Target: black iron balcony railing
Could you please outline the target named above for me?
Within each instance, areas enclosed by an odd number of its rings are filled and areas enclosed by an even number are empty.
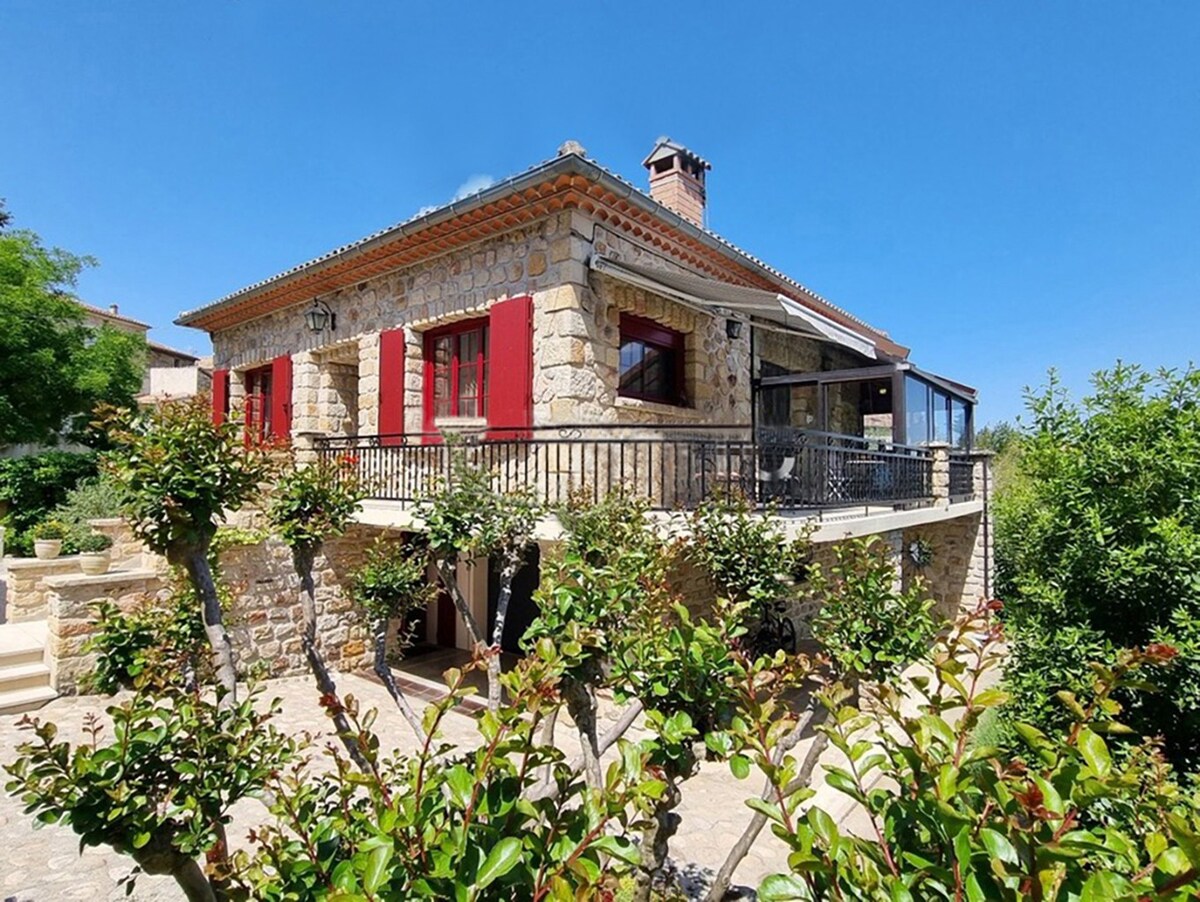
[[[746,426],[604,425],[560,426],[490,432],[449,445],[438,435],[376,435],[317,438],[317,455],[331,459],[342,457],[369,487],[373,499],[413,502],[429,494],[438,481],[450,476],[452,453],[459,450],[471,464],[491,472],[494,486],[501,491],[530,490],[547,506],[565,502],[572,493],[586,492],[597,499],[618,488],[645,499],[656,511],[689,508],[716,494],[737,492],[756,503],[788,510],[875,505],[901,506],[926,502],[932,497],[932,458],[927,450],[855,437],[796,429],[759,429],[756,434]]]
[[[969,455],[961,452],[951,452],[949,460],[949,495],[952,502],[966,501],[974,498],[974,462]]]

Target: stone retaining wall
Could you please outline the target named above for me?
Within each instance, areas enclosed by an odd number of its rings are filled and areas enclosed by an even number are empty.
[[[6,562],[7,582],[6,620],[15,623],[46,619],[48,615],[48,588],[45,581],[49,578],[81,574],[78,556],[68,556],[45,560],[30,558],[11,558]]]

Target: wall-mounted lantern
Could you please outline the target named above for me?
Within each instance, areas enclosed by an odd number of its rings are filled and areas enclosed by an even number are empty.
[[[315,299],[312,307],[304,314],[309,330],[315,334],[321,333],[328,327],[330,331],[336,331],[336,315],[325,302]]]
[[[740,338],[743,328],[743,321],[732,318],[726,319],[726,336],[731,340],[736,340]]]

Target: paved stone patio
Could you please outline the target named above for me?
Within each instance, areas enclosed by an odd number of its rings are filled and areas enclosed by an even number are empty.
[[[85,849],[81,855],[74,832],[60,825],[36,828],[16,798],[0,793],[0,900],[26,902],[52,902],[59,899],[135,900],[174,900],[182,897],[169,878],[141,876],[131,898],[117,882],[131,869],[132,861],[108,849]],[[745,781],[736,780],[725,765],[705,763],[700,774],[686,783],[680,813],[683,823],[670,848],[675,861],[715,869],[752,814],[743,800],[761,789],[761,781],[753,775]],[[280,697],[284,709],[278,723],[296,733],[307,730],[315,736],[314,751],[334,740],[310,678],[294,677],[270,681],[267,695]],[[376,728],[385,747],[410,750],[415,745],[411,732],[380,685],[358,676],[340,676],[339,689],[360,699],[364,708],[377,707],[381,712]],[[754,887],[765,874],[786,869],[786,850],[779,840],[766,829],[738,872],[734,882]],[[78,739],[85,713],[102,711],[110,701],[92,696],[55,699],[35,715],[58,723],[61,736]],[[269,819],[266,809],[256,800],[244,800],[235,810],[229,836],[233,845],[245,847],[248,829]],[[23,733],[16,726],[19,716],[0,716],[0,763],[12,760]],[[474,743],[476,736],[470,718],[455,714],[446,719],[445,732],[450,741]],[[846,806],[825,787],[818,798],[833,813],[846,813]],[[560,741],[574,753],[573,738],[560,726]]]

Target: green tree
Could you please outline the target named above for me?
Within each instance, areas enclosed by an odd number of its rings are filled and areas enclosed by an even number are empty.
[[[1157,675],[1163,690],[1129,699],[1128,719],[1140,734],[1165,736],[1167,753],[1174,762],[1191,768],[1200,758],[1200,645],[1195,640],[1200,613],[1200,424],[1200,371],[1149,371],[1119,362],[1112,370],[1095,374],[1092,394],[1079,403],[1069,398],[1052,372],[1047,387],[1027,396],[1032,423],[1023,437],[1016,471],[996,500],[997,585],[1014,633],[1015,660],[1008,676],[1021,716],[1035,716],[1047,697],[1078,682],[1083,661],[1107,646],[1109,664],[1118,648],[1154,642],[1168,643],[1181,651],[1168,672]],[[1061,645],[1063,637],[1087,647],[1078,654]],[[1045,647],[1046,636],[1057,636],[1058,651]]]
[[[96,261],[56,248],[46,248],[36,234],[27,230],[7,231],[0,220],[0,446],[25,442],[53,444],[65,435],[80,437],[94,408],[100,402],[129,405],[140,388],[145,360],[145,339],[108,328],[92,329],[85,324],[83,310],[73,301],[71,292],[81,271]]]
[[[244,444],[242,424],[234,418],[217,425],[212,419],[207,396],[190,399],[163,403],[145,412],[107,409],[101,413],[112,448],[104,458],[106,471],[122,489],[126,515],[136,535],[152,550],[165,556],[170,563],[184,568],[200,602],[205,632],[212,648],[215,674],[228,704],[236,703],[236,671],[232,646],[225,627],[209,554],[218,525],[229,510],[235,510],[257,496],[262,485],[277,469],[264,450]]]

